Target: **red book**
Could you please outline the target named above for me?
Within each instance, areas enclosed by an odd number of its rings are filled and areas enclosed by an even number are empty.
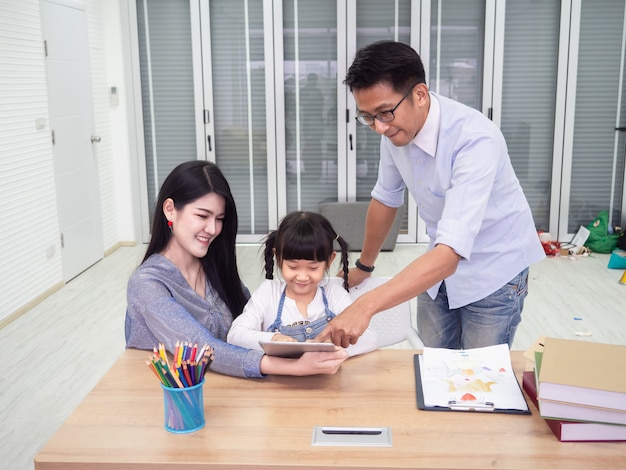
[[[626,441],[626,425],[609,424],[590,422],[580,422],[566,421],[554,419],[544,419],[544,420],[558,439],[563,442],[570,441]],[[525,391],[536,407],[538,407],[536,388],[535,375],[533,371],[523,371],[523,377],[522,386]]]

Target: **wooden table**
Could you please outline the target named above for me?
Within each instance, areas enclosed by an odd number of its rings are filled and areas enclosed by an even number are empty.
[[[530,402],[532,416],[475,413],[419,411],[416,405],[412,350],[381,350],[347,360],[335,376],[295,377],[271,377],[267,379],[242,379],[208,373],[204,387],[206,427],[192,434],[173,434],[165,431],[163,421],[163,391],[145,363],[150,353],[128,349],[35,458],[35,470],[110,469],[114,470],[167,468],[240,470],[245,469],[389,469],[608,469],[626,468],[626,443],[561,443],[556,439]],[[312,434],[315,426],[346,426],[391,427],[392,447],[312,447]],[[513,366],[519,376],[526,365],[520,351],[512,352]]]

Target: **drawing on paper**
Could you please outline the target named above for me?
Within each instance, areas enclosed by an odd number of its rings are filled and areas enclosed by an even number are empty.
[[[524,409],[526,407],[510,363],[510,352],[506,344],[465,350],[425,347],[423,353],[423,368],[421,373],[425,402],[432,406],[444,406],[451,401],[460,402],[493,402],[497,406],[504,408]]]

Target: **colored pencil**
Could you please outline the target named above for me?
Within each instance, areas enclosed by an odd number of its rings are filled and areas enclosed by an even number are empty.
[[[182,364],[183,373],[185,377],[185,378],[190,385],[195,385],[191,378],[191,374],[190,376],[188,365],[186,359]]]
[[[171,366],[164,345],[160,342],[158,346],[153,348],[152,355],[146,363],[151,370],[164,386],[172,388],[187,388],[198,384],[202,381],[207,370],[213,360],[213,349],[206,344],[202,348],[198,349],[198,344],[196,343],[177,341],[174,352],[174,359]]]

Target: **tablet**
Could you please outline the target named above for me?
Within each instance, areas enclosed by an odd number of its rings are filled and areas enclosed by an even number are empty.
[[[305,352],[332,352],[336,350],[334,343],[320,342],[295,342],[263,341],[259,341],[259,343],[267,355],[292,358],[301,356]]]

